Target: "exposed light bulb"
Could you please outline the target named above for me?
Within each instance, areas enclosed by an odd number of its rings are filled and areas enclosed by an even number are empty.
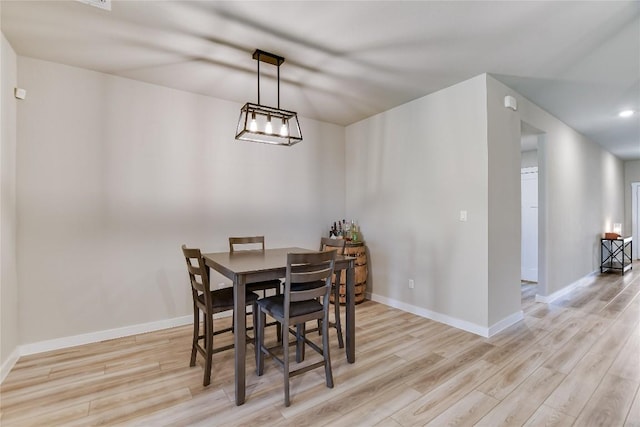
[[[256,120],[256,116],[255,113],[252,113],[252,118],[250,123],[249,130],[252,132],[256,132],[258,128]]]
[[[280,131],[280,135],[284,137],[288,136],[288,128],[286,119],[283,119],[282,122],[281,130]]]
[[[270,134],[274,133],[273,132],[273,130],[271,120],[271,116],[269,115],[267,119],[267,122],[265,128],[265,133]]]
[[[633,116],[635,112],[632,110],[623,110],[625,111],[621,111],[619,114],[620,117],[627,118]]]

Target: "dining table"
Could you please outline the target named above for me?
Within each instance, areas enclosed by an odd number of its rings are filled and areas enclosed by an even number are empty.
[[[287,253],[299,253],[318,252],[313,250],[296,247],[288,247],[260,250],[248,250],[229,252],[206,253],[202,255],[206,266],[233,281],[234,299],[234,313],[233,322],[235,331],[244,331],[246,327],[246,284],[251,283],[284,278],[286,274]],[[355,363],[355,258],[336,254],[334,268],[336,272],[346,270],[346,305],[345,346],[347,362]],[[234,339],[235,389],[236,405],[241,405],[245,402],[246,386],[246,338],[244,333],[234,333]]]

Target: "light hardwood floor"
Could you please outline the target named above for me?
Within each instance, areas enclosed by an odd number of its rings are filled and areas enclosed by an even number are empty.
[[[535,285],[522,286],[524,320],[489,340],[370,301],[357,306],[357,363],[349,365],[332,332],[332,360],[335,389],[326,389],[322,368],[292,379],[292,406],[284,408],[281,370],[267,358],[264,377],[256,377],[251,353],[247,359],[247,402],[239,408],[234,405],[232,350],[214,355],[214,372],[211,385],[203,388],[201,358],[195,368],[189,368],[191,326],[150,333],[21,358],[0,388],[0,425],[5,426],[171,425],[350,426],[476,425],[485,426],[591,426],[640,426],[640,262],[627,275],[604,274],[549,305],[534,302]]]

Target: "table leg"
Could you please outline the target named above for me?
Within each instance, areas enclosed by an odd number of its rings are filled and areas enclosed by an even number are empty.
[[[346,352],[348,363],[355,363],[355,266],[354,261],[351,261],[349,266],[346,270],[346,328],[345,326],[346,334]]]
[[[246,289],[245,278],[241,276],[236,276],[234,282],[234,332],[235,366],[235,381],[236,405],[242,405],[245,400],[245,373],[246,343]]]

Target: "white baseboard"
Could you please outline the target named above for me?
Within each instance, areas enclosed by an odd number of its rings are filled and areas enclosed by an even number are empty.
[[[27,355],[92,343],[144,333],[185,325],[193,323],[193,316],[189,315],[176,318],[134,325],[113,329],[94,332],[78,335],[43,341],[19,346],[19,356]]]
[[[1,384],[14,366],[20,357],[19,348],[16,348],[7,359],[0,367],[0,384]]]
[[[366,292],[366,298],[386,305],[395,308],[432,320],[487,338],[492,336],[523,319],[523,312],[520,311],[510,315],[488,328],[477,324],[436,312],[382,296]]]
[[[494,336],[504,330],[518,322],[524,319],[524,315],[522,309],[506,317],[494,324],[488,328],[488,337]]]
[[[569,293],[575,289],[583,285],[595,275],[599,274],[599,270],[595,270],[572,283],[561,289],[547,296],[536,294],[534,301],[548,304],[561,297]]]

